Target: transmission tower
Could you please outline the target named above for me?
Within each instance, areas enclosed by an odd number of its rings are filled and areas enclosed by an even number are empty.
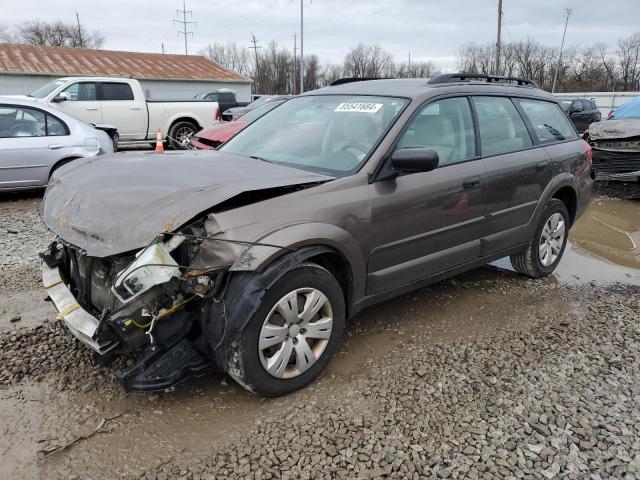
[[[178,35],[182,34],[184,37],[185,55],[188,55],[188,43],[187,39],[190,34],[193,39],[193,31],[189,31],[188,28],[189,25],[196,25],[197,27],[197,22],[193,21],[187,21],[187,14],[191,19],[193,16],[193,12],[189,10],[186,10],[185,0],[183,0],[183,6],[182,10],[176,10],[176,14],[178,17],[182,16],[182,20],[178,19],[173,19],[173,24],[180,24],[183,29],[178,31]]]

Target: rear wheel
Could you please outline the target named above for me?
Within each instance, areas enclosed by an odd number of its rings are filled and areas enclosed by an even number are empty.
[[[546,276],[552,273],[562,258],[566,245],[570,223],[569,215],[566,206],[561,200],[551,199],[543,213],[539,224],[530,243],[525,251],[515,254],[510,257],[512,265],[517,272],[531,277],[538,278]]]
[[[324,268],[312,263],[303,263],[289,271],[266,292],[260,306],[241,334],[232,344],[230,348],[228,373],[245,388],[260,395],[275,396],[287,394],[303,387],[315,379],[325,367],[339,345],[345,323],[345,309],[343,292],[335,278]]]
[[[170,144],[173,149],[187,149],[188,147],[190,138],[198,131],[198,127],[192,123],[187,121],[180,121],[172,125],[168,134],[170,138],[169,139]]]

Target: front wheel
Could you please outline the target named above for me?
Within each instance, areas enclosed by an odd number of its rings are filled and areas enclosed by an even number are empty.
[[[278,396],[290,393],[305,386],[317,377],[327,364],[339,345],[345,322],[345,304],[342,290],[336,279],[325,269],[313,263],[303,263],[288,272],[267,291],[260,306],[238,338],[231,343],[228,361],[228,373],[246,389],[258,394],[268,396]]]
[[[510,257],[512,265],[517,272],[535,278],[541,278],[552,273],[562,258],[566,245],[570,223],[569,215],[566,206],[561,200],[551,199],[544,211],[533,237],[526,250]]]

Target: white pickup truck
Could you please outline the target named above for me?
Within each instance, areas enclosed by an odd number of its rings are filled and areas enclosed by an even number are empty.
[[[133,79],[110,77],[66,77],[51,81],[27,96],[32,100],[38,101],[65,112],[87,123],[114,125],[118,130],[119,144],[148,142],[156,140],[156,131],[159,127],[165,140],[174,148],[186,148],[191,135],[218,122],[219,114],[218,103],[204,100],[166,101],[146,100],[143,90],[139,82]]]

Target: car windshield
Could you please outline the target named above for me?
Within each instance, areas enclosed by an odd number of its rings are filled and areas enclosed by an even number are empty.
[[[322,95],[298,97],[290,100],[263,116],[237,135],[219,150],[335,176],[344,176],[354,172],[360,167],[396,118],[408,103],[406,99],[373,96]]]
[[[261,96],[261,97],[254,101],[248,104],[247,107],[254,108],[256,108],[270,101],[272,97],[270,96]]]
[[[615,119],[640,119],[640,97],[635,99],[628,102],[617,108],[609,118],[610,120]]]
[[[38,98],[42,98],[48,95],[57,88],[62,85],[67,81],[65,80],[55,80],[48,83],[36,90],[27,96]]]
[[[241,117],[241,121],[248,124],[253,122],[275,108],[283,102],[281,101],[274,101],[263,105],[249,112]]]

